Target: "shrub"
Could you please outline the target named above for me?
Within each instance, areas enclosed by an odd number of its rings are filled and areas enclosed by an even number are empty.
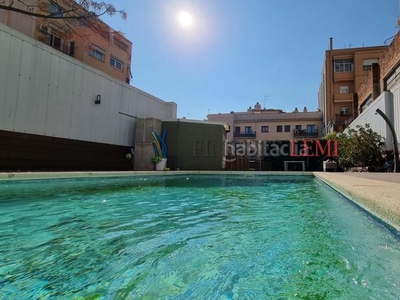
[[[383,155],[384,151],[384,140],[382,136],[372,130],[369,124],[366,124],[365,127],[358,125],[357,124],[356,129],[349,129],[344,133],[342,133],[337,136],[339,141],[339,158],[338,162],[341,167],[355,167],[382,166],[384,159]]]

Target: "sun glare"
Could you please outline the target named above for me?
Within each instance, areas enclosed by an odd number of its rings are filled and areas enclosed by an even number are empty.
[[[187,28],[191,27],[193,23],[193,18],[188,12],[182,11],[181,13],[180,11],[178,18],[180,23],[182,27]]]

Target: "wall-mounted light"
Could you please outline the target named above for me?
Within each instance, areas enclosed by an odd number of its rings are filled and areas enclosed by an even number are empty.
[[[101,102],[101,95],[97,95],[96,97],[95,104],[100,104]]]

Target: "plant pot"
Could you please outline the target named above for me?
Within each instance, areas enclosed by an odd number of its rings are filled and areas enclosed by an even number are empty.
[[[160,162],[159,162],[155,165],[156,171],[163,171],[166,165],[167,159],[168,158],[162,158]]]

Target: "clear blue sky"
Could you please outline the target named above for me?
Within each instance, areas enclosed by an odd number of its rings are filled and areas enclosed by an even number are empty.
[[[132,63],[133,76],[132,85],[166,101],[175,101],[178,106],[178,118],[205,119],[208,113],[226,113],[232,111],[244,111],[258,101],[264,106],[289,111],[307,106],[309,110],[316,110],[318,105],[317,96],[325,50],[329,48],[329,38],[334,37],[334,48],[342,48],[383,45],[385,40],[397,34],[396,22],[399,12],[399,0],[129,0],[109,0],[119,8],[125,9],[129,17],[124,21],[117,16],[103,18],[111,27],[122,32],[133,42]],[[190,28],[184,28],[179,24],[177,15],[182,10],[189,12],[195,20]]]

